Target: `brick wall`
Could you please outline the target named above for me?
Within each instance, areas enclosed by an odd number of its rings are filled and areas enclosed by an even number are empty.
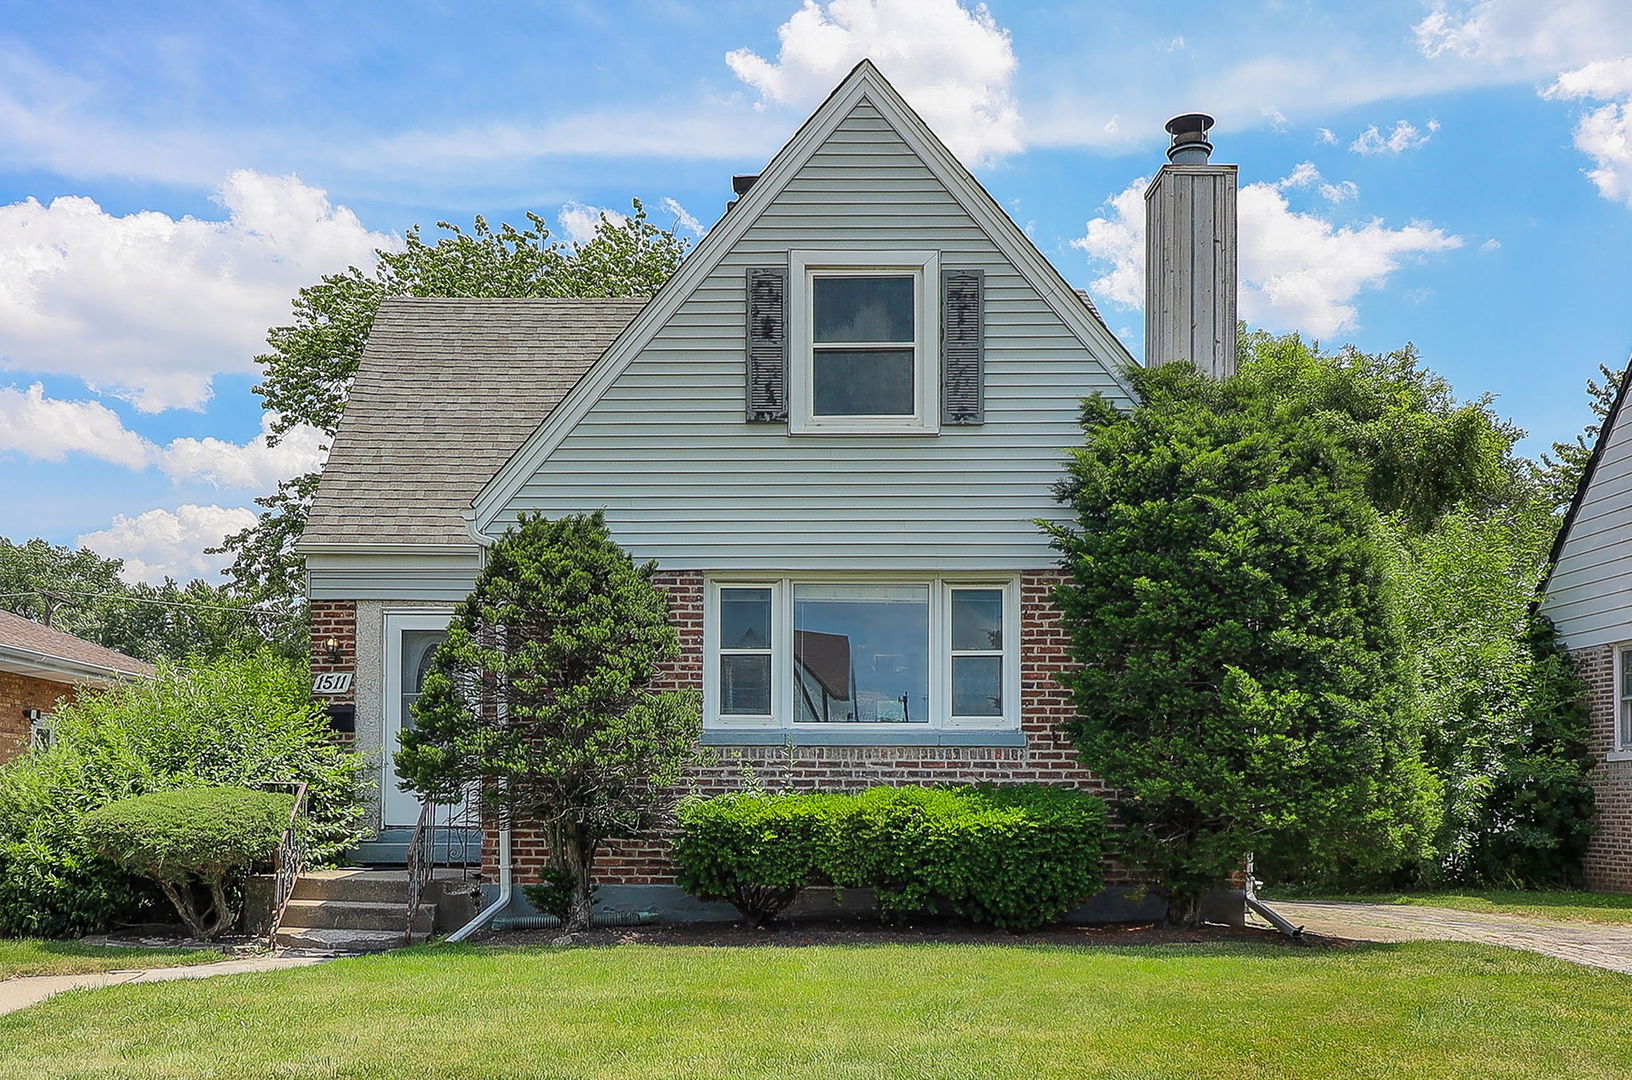
[[[355,601],[329,601],[310,601],[311,631],[310,661],[313,675],[337,671],[354,672],[352,684],[344,694],[325,695],[322,700],[327,704],[355,704],[357,657],[357,606]],[[355,732],[335,732],[334,736],[339,742],[349,744],[355,741]],[[336,650],[331,656],[329,643],[333,639]]]
[[[1596,793],[1597,813],[1596,830],[1585,857],[1585,882],[1590,889],[1632,893],[1632,761],[1609,762],[1603,759],[1613,750],[1616,702],[1614,680],[1614,649],[1607,645],[1574,650],[1571,655],[1581,676],[1587,684],[1591,706],[1590,751],[1596,763],[1591,778]]]
[[[1025,748],[881,746],[716,748],[716,761],[691,771],[685,789],[712,795],[742,788],[749,774],[767,790],[854,789],[872,785],[977,782],[1046,782],[1102,791],[1105,785],[1077,763],[1074,751],[1057,728],[1071,713],[1068,695],[1053,677],[1068,666],[1066,633],[1050,597],[1063,575],[1053,570],[1024,572],[1021,579],[1021,725],[1028,738]],[[671,594],[671,618],[681,635],[682,655],[668,666],[660,686],[701,690],[703,677],[703,577],[695,571],[659,574],[658,582]],[[673,879],[667,836],[655,835],[644,840],[615,843],[597,859],[597,880],[605,884],[669,884]],[[518,828],[511,835],[517,880],[528,883],[546,865],[547,852],[537,831]],[[494,833],[484,845],[484,876],[490,881],[496,872]],[[1112,868],[1109,884],[1129,884],[1128,876]]]
[[[68,684],[0,671],[0,763],[10,760],[27,748],[30,737],[30,723],[24,716],[24,710],[35,709],[50,712],[60,702],[72,701],[76,692],[75,687]]]

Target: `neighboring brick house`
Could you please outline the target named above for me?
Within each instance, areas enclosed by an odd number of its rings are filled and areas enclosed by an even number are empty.
[[[1632,366],[1628,366],[1600,432],[1554,546],[1542,611],[1552,618],[1588,687],[1591,707],[1590,751],[1595,761],[1592,778],[1597,800],[1596,830],[1586,852],[1585,875],[1588,888],[1632,893],[1632,410],[1626,409]]]
[[[704,703],[703,739],[719,756],[690,781],[706,792],[741,787],[747,774],[772,787],[841,788],[880,783],[1032,781],[1100,789],[1058,730],[1071,707],[1055,676],[1067,666],[1066,636],[1050,596],[1062,573],[1037,519],[1067,520],[1054,495],[1086,395],[1130,405],[1128,350],[868,62],[845,80],[758,176],[736,178],[737,201],[651,301],[390,299],[376,319],[303,536],[318,670],[356,675],[337,705],[354,710],[355,744],[380,755],[379,838],[363,855],[394,859],[421,808],[395,785],[388,758],[454,604],[470,591],[487,545],[526,510],[552,515],[603,510],[614,537],[637,558],[657,560],[684,649],[665,682],[698,690]],[[1208,165],[1204,125],[1170,127],[1176,144],[1152,189],[1152,363],[1191,358],[1206,371],[1227,371],[1234,361],[1234,166]],[[618,845],[599,863],[602,902],[678,910],[664,838]],[[536,835],[514,836],[523,881],[545,857]],[[1126,889],[1108,889],[1099,911],[1112,914]]]
[[[5,611],[0,611],[0,764],[18,755],[34,740],[48,738],[51,712],[60,704],[72,701],[82,686],[102,686],[126,678],[153,675],[155,668],[144,662]]]

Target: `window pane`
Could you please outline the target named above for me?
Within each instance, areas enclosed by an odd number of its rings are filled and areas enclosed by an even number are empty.
[[[721,657],[721,714],[726,715],[748,715],[763,716],[771,714],[771,656],[766,653],[755,655],[727,655]]]
[[[952,708],[953,715],[965,717],[982,716],[1001,716],[1003,711],[1001,690],[1002,658],[994,656],[986,657],[963,656],[952,658],[953,703]]]
[[[1621,652],[1620,660],[1621,679],[1622,683],[1620,696],[1624,698],[1632,698],[1632,649]]]
[[[909,349],[853,350],[818,349],[813,354],[814,416],[909,415],[914,414],[914,351]]]
[[[952,591],[952,650],[957,651],[1002,650],[1002,606],[1003,594],[1001,590],[970,590],[960,589]]]
[[[724,649],[769,649],[771,644],[771,590],[767,588],[731,588],[720,591],[720,647]]]
[[[794,587],[794,718],[796,722],[928,722],[929,658],[929,590],[927,586],[828,585]]]
[[[846,277],[818,277],[813,280],[814,341],[822,342],[914,342],[914,278],[907,276],[883,277]]]
[[[447,638],[446,631],[434,630],[404,630],[401,636],[401,688],[402,702],[401,709],[402,723],[405,728],[413,728],[412,704],[419,697],[435,648]]]

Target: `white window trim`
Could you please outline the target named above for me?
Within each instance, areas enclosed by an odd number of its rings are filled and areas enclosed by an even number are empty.
[[[793,434],[853,435],[860,434],[936,435],[940,428],[939,252],[918,250],[890,251],[794,251],[789,254],[789,431]],[[912,416],[844,417],[817,417],[813,412],[812,279],[825,270],[852,273],[874,271],[885,274],[912,274],[915,279],[916,311],[915,412]]]
[[[1612,647],[1613,659],[1611,705],[1611,749],[1605,756],[1605,761],[1632,761],[1632,745],[1623,740],[1621,718],[1623,699],[1623,670],[1632,651],[1632,642],[1619,642]]]
[[[948,575],[900,573],[811,573],[780,575],[710,575],[706,582],[704,624],[704,728],[711,731],[865,732],[884,745],[899,735],[916,732],[1019,731],[1021,710],[1020,601],[1018,574]],[[793,586],[801,584],[874,584],[929,585],[930,604],[930,717],[926,723],[794,723],[793,682],[791,676]],[[1003,592],[1003,712],[1001,716],[951,717],[951,591],[966,588],[993,589]],[[772,593],[772,713],[765,716],[721,715],[720,710],[720,591],[725,588],[769,588]]]

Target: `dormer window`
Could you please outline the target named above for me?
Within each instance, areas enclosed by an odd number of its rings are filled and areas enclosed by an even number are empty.
[[[793,252],[790,267],[790,431],[802,434],[935,434],[939,426],[938,304],[930,301],[938,278],[936,254],[931,252]]]

